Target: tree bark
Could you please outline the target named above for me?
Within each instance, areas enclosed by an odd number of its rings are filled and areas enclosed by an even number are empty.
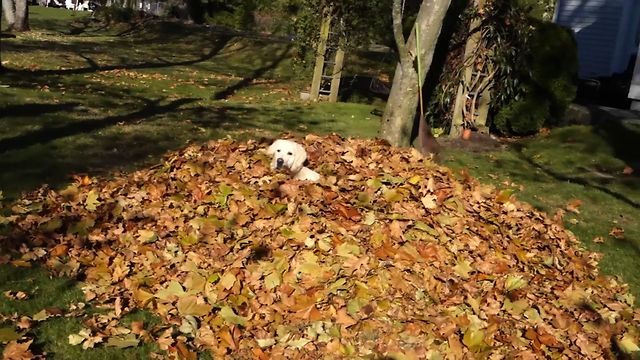
[[[30,30],[29,26],[28,17],[28,0],[15,0],[15,6],[16,10],[15,15],[15,22],[12,30],[21,32]]]
[[[7,23],[7,27],[8,29],[12,29],[15,23],[15,9],[14,4],[12,0],[2,0],[2,9],[5,19]]]
[[[424,69],[421,69],[421,78],[419,82],[423,82],[431,65],[437,41],[441,31],[443,21],[450,4],[450,0],[423,0],[410,36],[406,43],[402,31],[401,4],[400,0],[393,0],[393,28],[395,41],[398,48],[400,61],[396,68],[391,90],[383,116],[380,132],[380,136],[395,146],[409,146],[411,141],[411,135],[419,99],[418,74],[413,64],[416,56],[420,56]],[[416,41],[420,41],[420,54],[416,54]],[[416,39],[415,32],[416,25],[419,29],[420,39]]]

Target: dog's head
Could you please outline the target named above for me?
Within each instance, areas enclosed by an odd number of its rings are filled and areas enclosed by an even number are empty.
[[[287,169],[294,174],[299,172],[303,168],[307,155],[303,146],[295,142],[288,140],[280,139],[272,143],[267,150],[268,155],[272,156],[271,169]]]

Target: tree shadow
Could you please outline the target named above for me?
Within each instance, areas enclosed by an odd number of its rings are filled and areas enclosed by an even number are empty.
[[[246,76],[236,83],[225,88],[215,93],[212,98],[216,100],[221,100],[226,99],[232,95],[237,91],[244,88],[248,87],[254,80],[261,77],[270,70],[275,69],[287,56],[289,51],[292,47],[292,44],[288,44],[281,52],[272,62],[254,70],[249,76]]]
[[[605,186],[595,184],[590,181],[580,177],[565,175],[553,170],[538,163],[528,156],[523,153],[524,145],[520,143],[516,143],[511,146],[517,153],[519,159],[536,169],[560,182],[569,182],[577,184],[600,191],[636,209],[640,209],[640,202],[635,201],[624,195]]]
[[[39,69],[31,70],[23,69],[5,68],[6,75],[15,75],[21,78],[25,77],[32,77],[36,78],[48,75],[61,75],[84,74],[104,71],[117,70],[150,69],[192,65],[209,60],[218,54],[234,36],[222,35],[212,41],[212,47],[204,54],[194,59],[179,61],[166,61],[156,56],[156,62],[147,61],[134,64],[99,65],[82,53],[77,51],[73,46],[71,46],[78,55],[84,58],[87,62],[88,66],[80,68],[60,69]]]
[[[586,105],[592,119],[593,131],[609,144],[614,151],[615,156],[624,162],[635,171],[631,174],[636,177],[640,177],[640,152],[637,145],[640,144],[640,114],[635,112],[610,108],[606,109],[601,107],[590,105]],[[637,131],[623,122],[632,121],[636,123]]]
[[[49,113],[53,113],[63,111],[71,111],[81,103],[75,102],[66,102],[68,103],[46,104],[23,104],[7,105],[2,108],[2,114],[0,118],[6,117],[23,116],[29,116],[34,117]]]
[[[28,147],[36,144],[43,143],[80,133],[85,133],[97,130],[120,123],[126,123],[169,112],[175,111],[185,104],[190,103],[198,99],[182,98],[171,102],[165,105],[160,105],[162,99],[156,100],[146,100],[145,107],[137,111],[127,114],[107,117],[100,119],[96,119],[69,123],[65,125],[57,127],[45,128],[20,135],[0,140],[0,153],[4,152]]]

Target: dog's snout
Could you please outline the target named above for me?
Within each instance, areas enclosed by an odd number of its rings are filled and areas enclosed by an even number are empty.
[[[282,158],[278,158],[276,161],[276,166],[279,170],[280,167],[281,169],[284,164],[284,159]]]

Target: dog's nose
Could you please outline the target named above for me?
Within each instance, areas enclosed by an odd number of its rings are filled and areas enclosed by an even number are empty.
[[[284,163],[284,159],[282,158],[278,158],[276,161],[276,166],[278,169],[282,167]]]

